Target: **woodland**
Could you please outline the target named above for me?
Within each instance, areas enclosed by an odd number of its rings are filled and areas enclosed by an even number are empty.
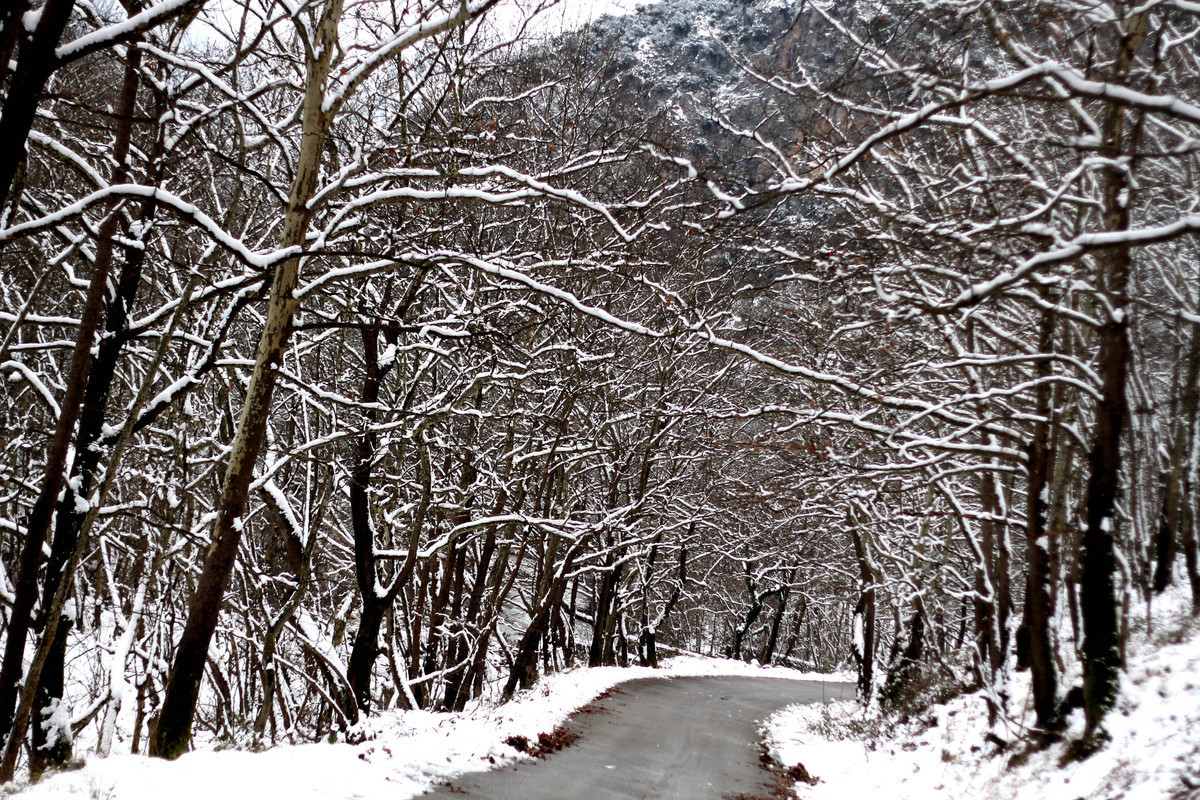
[[[1,781],[69,764],[83,731],[101,756],[120,746],[169,759],[209,742],[249,748],[351,735],[362,718],[391,708],[459,710],[478,697],[508,698],[546,673],[577,665],[655,665],[664,654],[694,652],[823,671],[855,669],[862,702],[904,707],[968,688],[984,690],[991,713],[1006,714],[1010,671],[1030,670],[1037,737],[1053,742],[1074,707],[1087,717],[1081,752],[1100,745],[1121,678],[1129,623],[1175,583],[1200,603],[1196,532],[1200,440],[1200,5],[1189,0],[814,0],[669,0],[568,32],[546,33],[556,9],[478,0],[13,0],[0,7],[0,703]]]

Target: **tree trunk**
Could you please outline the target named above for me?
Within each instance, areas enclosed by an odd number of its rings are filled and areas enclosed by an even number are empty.
[[[1191,589],[1192,597],[1192,615],[1200,615],[1200,565],[1198,561],[1196,533],[1196,487],[1198,483],[1197,466],[1197,457],[1193,456],[1189,467],[1185,472],[1183,494],[1184,500],[1180,516],[1180,545],[1184,555],[1186,571]],[[1197,418],[1192,418],[1189,436],[1188,452],[1195,453],[1197,446]]]
[[[1034,706],[1038,726],[1047,733],[1059,727],[1056,671],[1052,648],[1050,591],[1051,575],[1049,545],[1047,538],[1047,516],[1049,507],[1050,473],[1053,461],[1050,445],[1051,386],[1048,381],[1051,374],[1051,361],[1044,359],[1038,362],[1037,377],[1042,381],[1036,388],[1036,412],[1038,416],[1027,451],[1028,474],[1026,547],[1027,565],[1026,616],[1029,666],[1031,670]],[[1042,319],[1039,351],[1048,354],[1053,343],[1054,317],[1047,312]]]
[[[881,698],[888,703],[904,707],[907,701],[914,697],[918,689],[919,666],[924,654],[925,624],[925,605],[922,595],[918,594],[913,597],[912,611],[906,626],[908,632],[904,647],[897,653],[894,647],[892,663],[889,668]],[[898,619],[896,642],[900,641],[901,629]]]
[[[378,593],[375,557],[375,536],[370,514],[369,493],[377,438],[373,429],[378,415],[374,405],[378,402],[383,377],[378,362],[378,330],[374,327],[364,327],[362,337],[365,370],[361,398],[364,408],[364,433],[358,437],[349,487],[349,495],[354,546],[355,575],[362,604],[359,627],[355,635],[347,667],[347,676],[354,705],[345,709],[347,716],[357,722],[358,712],[369,713],[371,698],[371,678],[374,664],[379,652],[378,641],[379,633],[388,604]]]
[[[525,689],[532,687],[538,678],[537,661],[541,640],[547,630],[552,610],[562,599],[567,583],[566,578],[559,576],[550,581],[550,588],[539,607],[517,646],[517,654],[502,694],[504,701],[511,699],[518,688]],[[575,551],[573,549],[560,573],[565,576],[574,560]]]
[[[115,241],[119,226],[119,210],[114,204],[101,226],[87,297],[81,316],[66,386],[53,436],[48,444],[41,489],[27,520],[26,532],[6,639],[3,663],[0,667],[0,741],[12,736],[25,650],[32,613],[38,593],[38,576],[43,546],[50,529],[56,504],[64,486],[68,458],[85,397],[92,363],[92,350],[104,311]],[[132,133],[132,121],[136,107],[140,51],[133,48],[125,70],[112,158],[115,162],[114,181],[124,181]],[[5,109],[6,120],[9,104],[20,89],[16,83],[23,75],[18,68]],[[0,135],[0,168],[9,154]],[[52,10],[47,2],[38,31]],[[0,774],[1,781],[12,777]],[[23,133],[19,147],[24,148]]]
[[[778,595],[778,606],[772,622],[768,638],[763,650],[760,655],[759,661],[763,664],[771,664],[775,651],[778,645],[779,635],[782,621],[786,612],[790,593],[790,584],[794,577],[794,570],[788,575],[788,583],[781,588]]]
[[[853,616],[853,652],[858,668],[858,679],[857,684],[859,700],[865,704],[870,702],[873,693],[876,614],[876,574],[864,541],[862,535],[851,520],[850,531],[860,569],[860,593]]]
[[[30,754],[30,772],[32,780],[37,781],[46,770],[62,766],[70,761],[73,749],[69,721],[65,731],[54,727],[50,724],[61,704],[64,692],[65,656],[69,632],[74,622],[73,618],[63,616],[60,620],[55,637],[40,677],[35,707],[35,721],[32,727],[32,746]]]
[[[1128,413],[1125,389],[1130,358],[1128,325],[1131,252],[1129,244],[1119,244],[1097,253],[1107,308],[1100,309],[1105,319],[1099,331],[1101,396],[1096,412],[1085,506],[1086,527],[1083,537],[1081,596],[1084,636],[1083,646],[1085,735],[1092,738],[1117,695],[1118,673],[1122,665],[1114,584],[1116,503],[1122,465],[1121,434]],[[1103,202],[1105,231],[1123,231],[1129,228],[1130,189],[1127,171],[1119,165],[1124,135],[1125,107],[1112,102],[1104,124],[1102,153],[1112,164],[1106,168]],[[1118,76],[1126,73],[1146,34],[1146,18],[1142,13],[1124,22],[1124,39],[1116,68]]]
[[[274,698],[278,685],[277,667],[275,657],[278,641],[285,627],[295,614],[303,600],[310,584],[312,565],[312,557],[317,539],[316,531],[309,531],[306,539],[304,531],[294,530],[289,522],[289,518],[278,505],[269,492],[263,491],[264,500],[276,527],[288,550],[296,554],[296,563],[292,566],[296,584],[285,601],[282,608],[272,621],[264,635],[260,659],[262,678],[262,703],[254,721],[252,730],[255,744],[260,743],[273,713]]]
[[[30,39],[22,46],[15,70],[12,74],[0,119],[0,200],[7,201],[20,165],[25,157],[26,141],[48,80],[58,66],[55,51],[72,13],[75,0],[48,0],[41,7],[37,25]],[[21,27],[21,1],[13,4],[12,19],[4,19],[4,28],[0,32],[0,54],[4,57],[0,71],[0,82],[7,70],[13,42]],[[129,117],[118,117],[127,121]]]
[[[0,9],[0,85],[3,85],[9,74],[9,65],[20,35],[24,29],[23,22],[24,14],[30,9],[30,0],[13,0]]]
[[[611,665],[611,636],[613,629],[614,608],[617,602],[617,584],[619,580],[620,566],[613,566],[614,556],[610,555],[608,561],[608,569],[604,572],[600,590],[596,600],[593,637],[589,652],[589,667]]]
[[[996,572],[995,553],[995,522],[992,518],[998,511],[994,476],[989,471],[982,474],[980,491],[981,508],[985,516],[979,523],[981,552],[975,571],[973,606],[979,666],[979,678],[982,682],[996,677],[998,667],[1003,663],[1004,654],[1000,645],[999,626],[997,615],[998,601],[995,576]]]
[[[1002,519],[996,523],[995,560],[993,583],[995,594],[995,616],[996,638],[998,646],[992,657],[993,674],[997,674],[1004,669],[1010,646],[1010,619],[1013,607],[1011,572],[1012,549],[1008,524]],[[1012,498],[1012,484],[1006,486],[1000,483],[998,475],[992,474],[995,493],[993,503],[994,513],[1003,517],[1002,509],[1008,507],[1006,496]]]
[[[491,584],[489,577],[491,562],[496,550],[496,525],[490,525],[487,530],[483,545],[478,555],[471,591],[464,619],[464,629],[454,662],[466,661],[468,654],[472,654],[471,667],[463,666],[454,670],[447,678],[444,705],[448,711],[462,711],[469,696],[475,664],[480,664],[481,656],[486,656],[487,630],[479,630],[478,623],[486,588]],[[502,491],[491,515],[496,516],[502,511],[506,494]],[[469,648],[464,639],[470,634],[475,638]]]
[[[379,635],[386,609],[386,605],[381,598],[364,595],[360,618],[360,623],[352,644],[351,654],[347,666],[347,678],[350,686],[353,705],[344,709],[348,718],[356,722],[360,712],[365,714],[370,712],[371,698],[371,679],[375,661],[380,651],[378,644]]]
[[[300,257],[290,258],[278,265],[274,271],[267,314],[249,386],[223,481],[212,537],[199,580],[189,602],[188,616],[170,673],[158,725],[151,739],[151,755],[174,759],[188,749],[196,705],[210,641],[216,628],[226,586],[233,570],[242,531],[249,487],[266,426],[273,392],[299,303],[293,293],[299,282]],[[330,115],[323,107],[324,89],[336,43],[342,0],[326,0],[317,34],[316,50],[307,67],[307,80],[302,110],[303,135],[281,236],[282,248],[299,247],[305,243],[311,212],[308,203],[315,193]]]
[[[1101,328],[1103,390],[1098,409],[1092,449],[1089,455],[1090,470],[1086,499],[1086,527],[1082,543],[1081,605],[1083,613],[1084,691],[1088,733],[1093,733],[1116,698],[1118,670],[1121,666],[1114,582],[1115,560],[1115,508],[1121,468],[1120,435],[1127,411],[1124,393],[1129,357],[1125,319],[1110,319]],[[1128,257],[1126,253],[1111,255],[1111,267],[1117,277],[1127,277]],[[1126,303],[1115,304],[1117,311],[1125,312]]]
[[[102,439],[108,405],[120,356],[129,338],[129,314],[140,285],[146,248],[129,246],[125,248],[124,262],[117,283],[117,289],[106,313],[105,335],[101,338],[89,372],[76,438],[75,457],[71,470],[73,479],[64,486],[55,514],[53,543],[44,576],[43,609],[49,608],[60,581],[74,581],[74,576],[64,572],[83,532],[87,513],[77,501],[91,498],[102,456]],[[63,698],[62,675],[66,666],[59,662],[66,654],[66,637],[71,625],[61,626],[56,635],[59,639],[50,650],[34,712],[34,719],[45,719]],[[64,766],[71,756],[70,748],[49,751],[43,761],[30,766],[42,769]],[[158,203],[152,198],[144,202],[134,219],[147,222],[153,219]],[[130,56],[126,77],[136,81],[137,73],[129,74],[141,62],[139,52]],[[161,139],[156,142],[151,162],[161,162]],[[162,176],[161,165],[154,177],[154,185],[159,185]],[[128,226],[122,225],[124,235],[130,239]],[[35,726],[34,733],[36,742],[39,726]],[[162,103],[155,110],[162,114]]]
[[[1180,387],[1180,397],[1168,428],[1172,434],[1170,458],[1163,475],[1163,500],[1155,542],[1156,558],[1153,587],[1156,593],[1162,593],[1171,582],[1173,565],[1177,552],[1177,534],[1181,533],[1181,524],[1186,505],[1191,502],[1185,489],[1186,475],[1188,471],[1191,439],[1200,400],[1200,329],[1193,331],[1191,347],[1183,368],[1183,381]]]

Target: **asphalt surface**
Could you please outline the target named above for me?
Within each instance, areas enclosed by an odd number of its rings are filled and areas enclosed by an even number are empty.
[[[548,757],[488,772],[468,774],[423,796],[429,798],[484,798],[491,800],[717,800],[766,794],[771,776],[759,762],[758,726],[772,711],[789,704],[854,697],[853,684],[798,681],[771,678],[701,677],[694,678],[644,679],[621,684],[614,693],[573,716],[566,726],[580,737],[573,745]]]

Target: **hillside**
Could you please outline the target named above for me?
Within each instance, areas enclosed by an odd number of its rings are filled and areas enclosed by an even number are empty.
[[[882,792],[901,800],[962,797],[1025,800],[1106,800],[1127,799],[1184,800],[1200,794],[1200,631],[1188,599],[1175,592],[1152,609],[1140,609],[1128,649],[1129,666],[1108,729],[1110,737],[1099,750],[1082,759],[1073,751],[1084,730],[1083,714],[1075,710],[1062,742],[1043,750],[1035,746],[1028,672],[1013,673],[1006,689],[1012,699],[1005,713],[989,725],[986,699],[974,691],[920,708],[904,718],[882,717],[855,704],[833,704],[824,708],[797,706],[776,714],[763,729],[774,756],[787,766],[802,764],[821,781],[814,785],[798,781],[795,792],[801,800],[871,796]],[[1068,651],[1067,658],[1078,681],[1078,664]]]

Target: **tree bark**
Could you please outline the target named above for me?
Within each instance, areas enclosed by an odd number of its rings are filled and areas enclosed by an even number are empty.
[[[547,630],[552,610],[561,601],[568,581],[562,576],[569,572],[576,551],[572,550],[558,576],[551,580],[549,589],[538,608],[517,647],[517,654],[502,694],[504,701],[511,699],[518,688],[525,689],[530,688],[536,681],[538,673],[537,662],[540,643]]]
[[[119,208],[114,204],[101,226],[86,300],[81,316],[65,391],[60,404],[60,414],[46,453],[45,470],[40,491],[28,518],[14,600],[7,633],[3,663],[0,667],[0,740],[11,736],[23,666],[24,652],[38,591],[38,576],[43,546],[51,527],[55,506],[66,482],[67,459],[80,417],[92,365],[92,350],[105,308],[115,240],[119,226]],[[125,180],[138,85],[139,50],[133,49],[125,70],[113,147],[114,181]],[[8,155],[0,135],[0,169]],[[19,69],[13,76],[14,82],[22,77]],[[43,15],[51,11],[48,2]]]
[[[53,643],[46,661],[46,665],[41,674],[35,702],[35,722],[32,727],[32,747],[30,753],[30,773],[32,780],[37,781],[46,770],[64,765],[71,760],[73,746],[69,731],[52,731],[46,724],[50,715],[62,701],[65,681],[65,656],[68,634],[74,622],[73,618],[62,616],[60,620]]]
[[[378,400],[383,376],[378,363],[378,330],[373,327],[362,328],[365,375],[361,394],[366,428],[358,440],[349,488],[351,523],[354,540],[355,573],[362,604],[359,627],[355,635],[347,668],[347,675],[354,706],[344,710],[351,719],[356,720],[359,712],[369,713],[371,697],[371,675],[378,652],[378,637],[386,609],[385,599],[378,594],[375,558],[374,530],[370,517],[369,490],[376,449],[376,435],[373,429],[378,415],[374,407]]]
[[[1055,731],[1059,727],[1056,671],[1052,648],[1050,585],[1052,580],[1047,525],[1051,469],[1053,461],[1050,442],[1051,386],[1048,381],[1051,374],[1051,361],[1044,359],[1038,362],[1037,377],[1042,381],[1036,388],[1036,412],[1038,417],[1027,451],[1027,467],[1028,471],[1026,549],[1028,578],[1025,603],[1029,662],[1031,672],[1034,707],[1038,726],[1045,732]],[[1053,342],[1054,318],[1049,312],[1042,319],[1039,352],[1048,354]]]
[[[263,491],[264,500],[276,527],[289,551],[297,554],[294,566],[295,584],[280,611],[271,622],[263,637],[260,659],[262,675],[262,703],[255,718],[252,729],[255,743],[260,743],[273,714],[274,698],[278,685],[277,667],[275,657],[278,641],[285,627],[294,616],[305,596],[311,581],[312,557],[318,537],[314,531],[305,532],[293,529],[287,518],[270,493]]]
[[[1085,506],[1086,527],[1082,543],[1081,605],[1083,612],[1084,706],[1088,739],[1097,733],[1103,717],[1115,701],[1122,662],[1115,593],[1115,516],[1122,462],[1121,445],[1122,431],[1127,415],[1126,383],[1130,357],[1128,326],[1129,301],[1128,290],[1132,261],[1130,245],[1120,244],[1097,253],[1108,309],[1101,309],[1106,318],[1099,331],[1101,394],[1096,413]],[[1128,231],[1131,189],[1126,170],[1119,165],[1124,136],[1126,108],[1115,102],[1109,106],[1103,129],[1102,155],[1111,161],[1104,173],[1103,209],[1105,231]],[[1118,77],[1126,74],[1146,34],[1146,17],[1140,14],[1123,22],[1124,36],[1116,67]]]
[[[299,302],[292,294],[298,285],[301,257],[292,257],[279,264],[274,271],[266,320],[257,351],[256,360],[224,476],[212,538],[200,576],[189,603],[188,616],[173,663],[158,724],[150,742],[151,755],[174,759],[187,751],[208,648],[217,625],[224,592],[235,563],[252,476],[265,431],[273,392]],[[324,91],[335,49],[343,0],[326,0],[317,32],[314,53],[307,66],[307,78],[302,111],[302,136],[296,174],[291,185],[280,245],[284,248],[304,246],[311,213],[308,203],[317,188],[323,149],[331,114],[323,108]]]
[[[1195,330],[1188,356],[1183,366],[1179,400],[1168,429],[1172,432],[1170,458],[1163,475],[1163,501],[1155,543],[1156,559],[1153,586],[1155,593],[1162,593],[1171,582],[1173,564],[1178,550],[1177,540],[1186,506],[1190,501],[1185,489],[1186,475],[1188,471],[1191,439],[1200,400],[1200,330]]]
[[[982,553],[975,571],[973,606],[980,675],[980,681],[995,677],[1004,660],[1005,654],[1000,641],[998,611],[999,606],[996,579],[997,566],[995,556],[996,549],[995,522],[991,517],[998,513],[995,478],[989,471],[981,476],[981,508],[985,516],[980,522],[980,546]]]
[[[20,165],[24,159],[26,142],[47,82],[58,66],[55,50],[70,19],[75,0],[48,0],[42,5],[37,26],[20,51],[15,71],[11,75],[8,92],[0,116],[0,200],[7,201]],[[21,2],[13,4],[12,19],[5,19],[0,42],[0,55],[4,56],[0,77],[1,82],[9,62],[9,56],[21,29]]]
[[[9,65],[22,31],[24,14],[30,9],[30,0],[13,0],[0,9],[0,87],[7,78],[10,70]]]
[[[924,653],[925,633],[925,604],[922,595],[918,594],[913,598],[912,609],[906,627],[908,632],[903,649],[898,652],[893,649],[893,657],[880,698],[888,703],[903,706],[913,697],[918,686],[916,680],[919,676],[918,669]],[[899,619],[897,621],[897,642],[900,638]]]
[[[616,557],[610,553],[597,598],[594,616],[593,636],[589,651],[589,666],[593,667],[612,664],[611,654],[612,650],[610,641],[613,628],[613,618],[617,601],[617,586],[619,582],[621,570],[620,565],[612,565]]]
[[[74,576],[65,571],[80,538],[88,515],[78,504],[79,499],[87,500],[92,494],[103,453],[102,439],[109,401],[121,353],[130,338],[129,314],[140,285],[146,251],[144,247],[125,247],[124,259],[113,298],[108,306],[105,329],[89,372],[76,438],[74,462],[71,469],[73,479],[64,486],[55,514],[53,543],[44,576],[43,609],[49,608],[61,580],[74,581]],[[65,668],[66,639],[71,625],[61,625],[50,653],[34,712],[34,719],[44,718],[63,697],[62,675]],[[41,763],[30,765],[42,769],[65,765],[71,754],[69,748],[57,748]],[[157,139],[151,159],[154,169],[153,185],[160,185],[163,176],[161,139]],[[134,219],[148,223],[156,213],[157,201],[151,198],[143,202]],[[134,50],[130,55],[126,70],[127,79],[137,80],[136,70],[141,60],[140,51]],[[155,116],[161,116],[163,105],[158,103]],[[36,743],[40,726],[34,725],[34,737]],[[122,225],[124,236],[129,237],[128,225]]]
[[[863,537],[851,519],[850,532],[860,570],[860,593],[853,616],[855,629],[854,644],[854,655],[858,668],[858,676],[857,687],[859,700],[865,704],[871,701],[874,683],[874,664],[876,613],[876,573]]]
[[[451,664],[465,661],[469,651],[474,655],[470,669],[465,665],[456,669],[447,677],[445,697],[443,703],[447,711],[462,711],[469,697],[469,689],[472,684],[473,670],[486,654],[486,627],[480,631],[478,623],[486,588],[490,585],[489,576],[492,560],[497,548],[496,525],[490,525],[487,530],[483,544],[478,555],[469,599],[464,619],[464,629]],[[492,515],[496,516],[502,511],[506,492],[501,491]],[[473,636],[473,642],[469,647],[465,641],[468,636]]]
[[[778,597],[778,606],[772,622],[768,639],[759,659],[761,664],[771,664],[778,644],[780,631],[782,622],[787,610],[792,581],[794,580],[795,570],[789,572],[786,584],[780,590]]]

